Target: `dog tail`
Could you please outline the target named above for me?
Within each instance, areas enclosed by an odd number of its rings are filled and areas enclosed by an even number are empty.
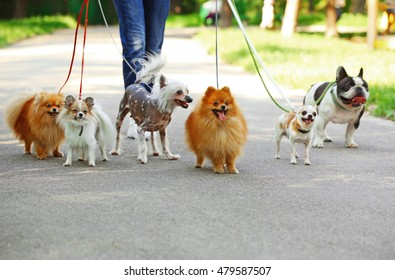
[[[9,127],[9,128],[13,130],[15,134],[19,134],[18,133],[15,126],[24,108],[29,101],[33,102],[35,94],[22,94],[24,95],[19,95],[9,100],[5,106],[4,116],[6,120],[6,122]]]
[[[141,69],[136,75],[136,82],[134,83],[140,83],[142,82],[147,84],[154,83],[155,78],[160,71],[164,66],[166,62],[166,59],[162,58],[159,54],[147,54],[145,58],[136,59],[132,62],[135,64],[140,64],[142,68]]]
[[[115,137],[117,133],[115,127],[106,113],[104,113],[99,104],[95,103],[93,112],[95,115],[98,122],[99,130],[99,141],[103,142],[104,143],[112,145],[115,143]]]

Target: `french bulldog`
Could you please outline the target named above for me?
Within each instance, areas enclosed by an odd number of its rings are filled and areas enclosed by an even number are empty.
[[[356,130],[359,126],[361,118],[364,112],[366,102],[369,96],[369,90],[367,82],[363,78],[363,68],[360,69],[358,76],[354,77],[349,76],[343,66],[339,66],[337,70],[335,83],[323,82],[316,83],[311,86],[303,100],[303,104],[317,105],[318,116],[315,125],[315,137],[312,146],[316,148],[324,148],[324,142],[332,142],[332,138],[326,134],[325,129],[329,121],[338,124],[347,124],[345,139],[346,148],[357,148],[358,144],[354,142],[353,135]]]

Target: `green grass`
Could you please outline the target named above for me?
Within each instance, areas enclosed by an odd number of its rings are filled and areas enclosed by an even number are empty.
[[[199,14],[195,13],[197,14],[189,14],[185,15],[175,14],[170,14],[166,22],[166,28],[172,28],[191,27],[195,27],[203,25],[203,23],[199,16]]]
[[[385,117],[395,120],[395,83],[391,74],[395,72],[395,64],[393,63],[394,51],[382,50],[369,51],[366,43],[356,43],[349,40],[339,39],[330,39],[320,35],[296,34],[291,38],[283,38],[279,32],[267,31],[252,26],[246,30],[265,65],[278,83],[289,88],[306,90],[314,83],[318,81],[334,81],[337,67],[342,64],[350,75],[357,75],[361,66],[364,70],[364,78],[369,83],[371,96],[368,102],[369,107],[374,115]],[[220,29],[219,36],[219,53],[222,60],[228,63],[241,66],[249,72],[256,73],[253,62],[240,30],[236,28]],[[203,29],[195,37],[213,54],[215,43],[213,30]]]
[[[76,22],[74,18],[70,16],[38,16],[24,19],[16,20],[0,21],[0,47],[4,47],[8,45],[12,44],[20,40],[28,38],[37,35],[50,33],[57,29],[68,28],[75,28]]]
[[[367,26],[367,15],[363,14],[362,14],[343,13],[338,22],[338,26],[356,27]],[[326,25],[326,18],[324,13],[313,13],[311,14],[300,14],[298,20],[298,25],[300,26],[317,25]]]

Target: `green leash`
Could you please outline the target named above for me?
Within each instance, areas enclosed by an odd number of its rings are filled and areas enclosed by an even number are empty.
[[[319,104],[325,96],[328,90],[335,84],[336,84],[335,80],[334,82],[329,83],[325,89],[323,93],[315,103],[315,105]],[[333,92],[333,91],[334,90],[330,91]],[[332,96],[333,98],[333,93]]]
[[[277,107],[286,112],[290,112],[291,111],[286,109],[278,103],[271,94],[267,87],[257,63],[256,58],[252,50],[248,40],[245,33],[243,32],[243,36],[247,44],[248,48],[248,49],[253,60],[254,65],[257,72],[263,85],[272,101],[276,104]],[[241,18],[240,17],[236,8],[234,11],[234,13],[237,14],[237,17]],[[236,6],[234,0],[231,0],[232,3],[234,7]],[[290,107],[292,108],[291,104]]]

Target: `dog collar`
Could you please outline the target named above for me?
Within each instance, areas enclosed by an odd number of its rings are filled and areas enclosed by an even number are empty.
[[[349,110],[349,109],[341,105],[338,100],[334,92],[334,88],[332,88],[331,93],[332,99],[337,108],[338,108],[342,110]]]
[[[298,129],[299,132],[303,134],[306,134],[310,132],[310,130],[306,130]]]

